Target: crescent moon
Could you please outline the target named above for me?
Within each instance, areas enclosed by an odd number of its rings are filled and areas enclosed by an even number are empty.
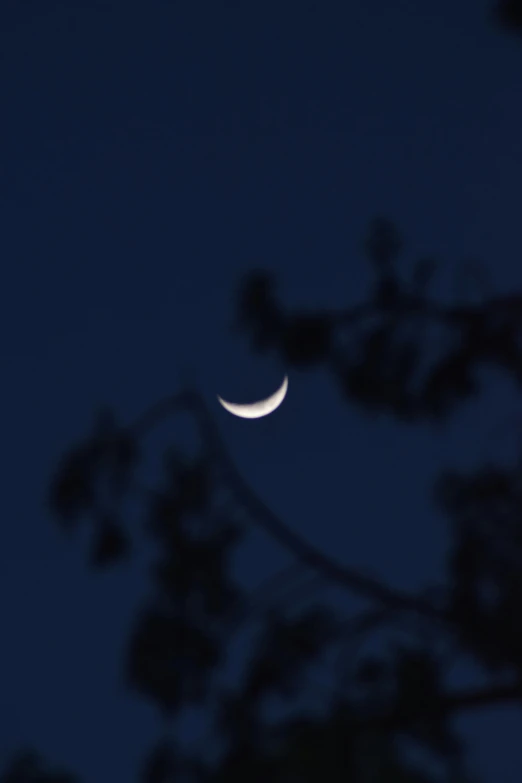
[[[268,415],[277,409],[281,404],[285,398],[288,386],[288,379],[286,374],[281,386],[277,391],[267,398],[259,401],[247,404],[236,404],[227,401],[218,396],[219,402],[227,411],[236,416],[249,419],[256,419]]]

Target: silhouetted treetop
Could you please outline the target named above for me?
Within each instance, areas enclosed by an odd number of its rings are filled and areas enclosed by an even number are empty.
[[[465,300],[444,305],[429,299],[429,285],[438,266],[433,259],[422,258],[417,261],[409,278],[399,274],[396,261],[403,242],[390,221],[379,218],[372,222],[364,246],[374,273],[373,289],[367,302],[339,312],[288,312],[277,297],[275,281],[266,273],[257,270],[243,280],[237,298],[238,323],[253,349],[273,352],[289,367],[302,368],[322,365],[328,368],[343,394],[352,402],[369,412],[387,412],[404,421],[442,420],[454,412],[458,406],[480,392],[480,369],[485,366],[496,367],[507,373],[520,386],[522,382],[522,295],[486,296],[489,281],[477,262],[463,262],[460,278],[464,293],[472,290],[482,301],[470,303]],[[443,346],[434,352],[431,337],[434,326],[439,329]]]

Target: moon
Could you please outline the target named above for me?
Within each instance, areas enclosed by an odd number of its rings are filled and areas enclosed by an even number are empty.
[[[277,391],[267,398],[262,400],[247,404],[238,404],[229,402],[218,396],[219,402],[227,411],[236,416],[248,419],[256,419],[268,415],[277,409],[281,404],[285,398],[288,386],[288,377],[285,375],[283,382]]]

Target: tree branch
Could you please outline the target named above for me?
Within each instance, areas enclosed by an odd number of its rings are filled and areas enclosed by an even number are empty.
[[[143,436],[168,414],[185,410],[193,412],[197,418],[202,436],[221,468],[225,482],[232,490],[240,504],[250,513],[259,526],[300,561],[330,580],[362,596],[375,600],[392,609],[418,613],[430,619],[447,624],[446,616],[430,602],[416,596],[394,590],[373,579],[343,565],[327,556],[285,525],[265,503],[256,496],[240,475],[224,447],[216,427],[201,396],[195,391],[187,391],[161,400],[145,412],[131,427],[133,434]]]

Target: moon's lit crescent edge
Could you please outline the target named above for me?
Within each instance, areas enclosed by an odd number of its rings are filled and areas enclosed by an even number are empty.
[[[288,386],[288,377],[286,374],[281,385],[270,397],[248,404],[238,404],[229,402],[218,396],[219,403],[230,413],[239,417],[252,419],[259,418],[268,415],[277,409],[285,398]]]

